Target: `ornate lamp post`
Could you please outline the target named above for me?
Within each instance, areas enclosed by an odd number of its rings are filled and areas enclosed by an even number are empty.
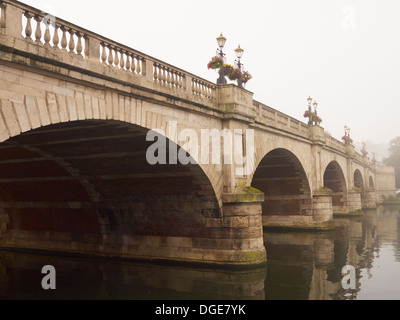
[[[318,114],[317,111],[318,104],[315,100],[313,105],[314,107],[315,116],[316,115]]]
[[[217,49],[217,55],[219,55],[224,61],[225,54],[223,53],[223,49],[225,45],[227,40],[223,35],[221,32],[220,38],[219,36],[217,39],[219,49]],[[224,68],[223,65],[219,72],[220,76],[218,80],[217,79],[217,84],[227,84],[227,81],[225,77],[224,70]]]
[[[353,143],[353,141],[350,136],[350,129],[346,124],[344,128],[345,130],[345,135],[342,139],[346,145],[349,145]]]
[[[241,58],[243,57],[244,51],[239,45],[237,49],[235,51],[237,58],[237,60],[235,62],[241,74],[243,65],[241,62]],[[240,77],[238,81],[238,86],[241,88],[243,88],[242,80],[242,76],[240,74]]]
[[[308,111],[305,112],[304,117],[308,117],[309,121],[308,120],[308,125],[311,126],[313,125],[312,110],[312,102],[313,100],[310,96],[307,100],[308,104]]]

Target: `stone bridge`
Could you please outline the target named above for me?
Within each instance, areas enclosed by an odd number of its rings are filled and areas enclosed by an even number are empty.
[[[387,196],[395,194],[394,169],[377,166],[356,152],[352,145],[346,145],[330,136],[318,125],[309,126],[253,99],[253,93],[233,85],[217,85],[157,59],[17,1],[0,0],[0,247],[26,249],[110,257],[240,266],[252,266],[266,263],[266,253],[263,240],[263,228],[281,227],[320,230],[334,228],[334,214],[352,214],[364,208],[373,208]],[[150,164],[147,158],[148,150],[163,138],[169,143],[164,153],[167,164]],[[176,159],[177,151],[188,160],[188,165]],[[159,135],[152,140],[147,135],[157,129]]]

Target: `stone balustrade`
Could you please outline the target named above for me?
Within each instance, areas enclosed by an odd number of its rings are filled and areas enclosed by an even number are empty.
[[[256,119],[257,122],[281,129],[282,130],[304,138],[307,139],[309,138],[309,126],[302,122],[283,113],[276,110],[266,105],[254,100],[253,104],[256,109],[257,116]]]
[[[57,51],[67,53],[80,59],[89,59],[97,62],[106,68],[111,68],[117,71],[128,73],[135,77],[144,78],[148,81],[162,90],[174,90],[178,92],[187,93],[188,97],[192,96],[198,98],[211,101],[216,101],[216,85],[208,81],[133,49],[123,45],[61,19],[47,14],[37,9],[13,0],[0,1],[0,29],[4,29],[7,36],[12,29],[11,36],[22,37],[25,41]],[[9,20],[6,15],[7,10],[11,10]],[[16,29],[22,25],[22,30]]]
[[[13,37],[21,37],[26,41],[46,48],[60,54],[65,54],[83,61],[87,60],[109,70],[117,72],[114,76],[121,72],[121,78],[126,80],[124,73],[142,79],[151,85],[153,89],[163,92],[173,91],[175,95],[180,95],[196,101],[201,100],[203,105],[218,108],[217,85],[152,57],[59,18],[47,14],[37,9],[14,0],[2,0],[0,4],[0,32]],[[309,126],[302,122],[253,99],[253,106],[246,106],[255,108],[256,116],[255,121],[260,124],[268,126],[305,139],[313,139]],[[346,153],[345,145],[322,131],[322,136],[318,136],[318,141],[333,149]],[[362,156],[354,151],[353,158],[359,162],[365,162]],[[101,71],[105,75],[108,71]],[[21,25],[23,30],[18,30]]]
[[[139,54],[133,50],[125,47],[120,46],[117,44],[104,41],[100,41],[100,62],[107,65],[121,70],[126,71],[138,76],[145,76],[146,68],[146,60],[144,56]]]
[[[81,28],[77,28],[68,23],[63,23],[61,20],[49,15],[29,9],[23,10],[22,23],[24,27],[21,35],[28,41],[33,41],[38,44],[41,44],[45,46],[51,47],[57,50],[63,50],[72,54],[75,54],[83,57],[88,56],[88,48],[87,44],[88,36]]]

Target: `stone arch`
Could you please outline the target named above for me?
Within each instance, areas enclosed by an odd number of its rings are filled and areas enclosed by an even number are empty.
[[[347,198],[347,189],[345,177],[343,171],[341,167],[337,161],[331,161],[327,166],[324,172],[323,180],[324,182],[324,187],[331,189],[333,193],[332,196],[332,202],[333,212],[336,213],[346,212]]]
[[[215,192],[207,176],[199,165],[185,165],[150,166],[146,160],[146,151],[151,142],[146,142],[146,128],[114,120],[80,120],[48,125],[16,135],[1,144],[0,171],[0,192],[3,203],[2,214],[7,216],[8,223],[7,232],[1,238],[1,245],[42,250],[91,253],[95,254],[169,259],[174,260],[183,258],[178,249],[197,247],[190,259],[203,261],[201,251],[203,244],[217,236],[209,226],[208,220],[221,218],[221,212]]]
[[[364,184],[364,180],[361,171],[358,169],[357,168],[354,172],[354,187],[361,190],[361,192],[364,192],[365,189]]]
[[[209,120],[201,119],[197,128],[193,121],[184,121],[188,116],[186,112],[163,106],[141,97],[124,95],[111,91],[83,86],[63,81],[48,79],[56,84],[52,85],[54,92],[38,90],[37,95],[24,95],[14,101],[0,99],[0,143],[8,139],[31,130],[50,125],[85,120],[113,120],[135,125],[148,129],[161,129],[165,131],[166,138],[177,143],[179,148],[187,146],[184,142],[177,141],[175,136],[176,130],[169,130],[169,123],[178,122],[178,131],[187,127],[194,129],[200,138],[200,131]],[[208,177],[217,196],[220,208],[222,207],[223,179],[221,179],[221,170],[220,165],[204,164],[200,162],[199,165]],[[36,75],[27,71],[26,76],[35,79]]]
[[[263,225],[268,226],[273,225],[276,216],[281,220],[287,218],[289,223],[290,217],[307,215],[311,204],[311,189],[305,171],[298,158],[291,152],[285,149],[279,148],[271,151],[262,159],[257,168],[253,177],[252,186],[264,192],[265,196],[265,200],[263,206]]]
[[[375,184],[374,179],[371,175],[369,178],[369,189],[371,190],[375,190]]]

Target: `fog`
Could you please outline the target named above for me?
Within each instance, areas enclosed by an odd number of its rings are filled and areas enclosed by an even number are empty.
[[[400,5],[399,0],[325,0],[291,0],[217,1],[159,0],[133,1],[115,0],[111,2],[97,1],[24,0],[23,2],[119,42],[214,82],[218,76],[216,72],[207,69],[207,63],[215,54],[217,47],[216,37],[222,32],[228,40],[224,49],[229,63],[233,64],[235,57],[234,50],[240,44],[245,51],[242,61],[254,78],[247,84],[247,89],[253,92],[255,99],[304,122],[303,114],[307,106],[307,100],[309,95],[319,103],[318,113],[323,120],[322,126],[339,140],[344,134],[344,125],[350,127],[353,140],[387,144],[400,133],[398,124],[400,112],[400,38],[398,34],[400,23],[398,16]]]

